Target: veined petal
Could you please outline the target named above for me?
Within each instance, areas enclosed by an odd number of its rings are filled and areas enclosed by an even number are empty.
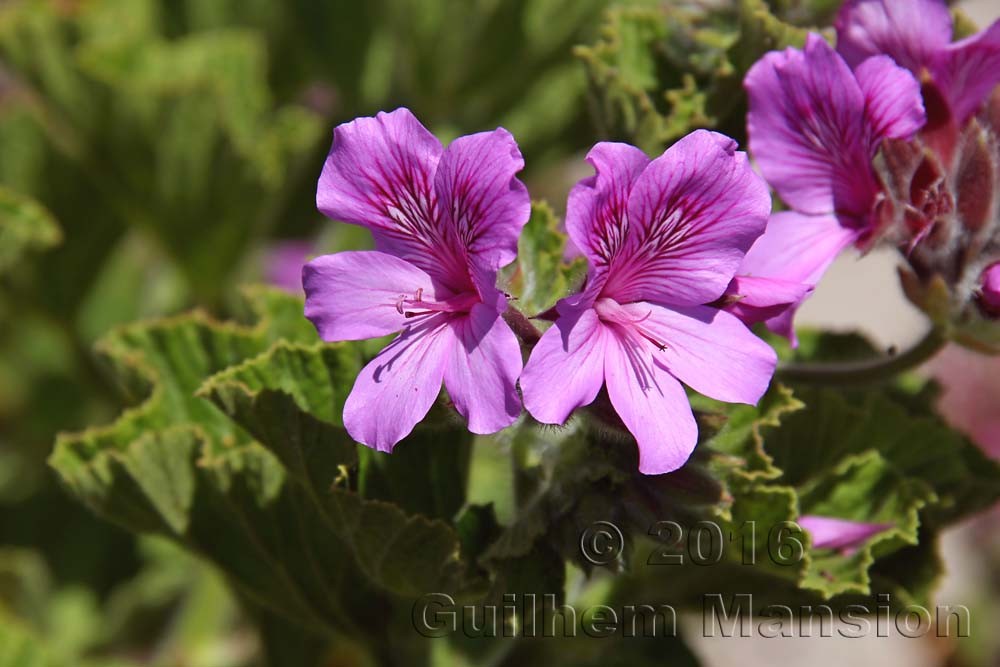
[[[897,65],[887,56],[875,56],[862,62],[855,70],[855,76],[865,98],[865,113],[878,140],[888,138],[909,139],[927,122],[919,83],[909,71]]]
[[[879,188],[872,165],[875,149],[865,113],[865,98],[852,71],[818,34],[809,34],[804,51],[793,49],[767,54],[750,69],[744,83],[749,96],[748,128],[750,148],[765,177],[786,203],[798,211],[817,215],[835,212],[859,219],[868,214]]]
[[[490,132],[484,132],[456,138],[445,150],[437,169],[435,184],[444,220],[454,228],[471,258],[489,269],[497,269],[512,262],[516,258],[518,237],[530,214],[530,198],[526,188],[514,175],[524,168],[524,162],[514,138],[503,128]]]
[[[880,54],[887,54],[898,64],[915,72],[931,63],[935,52],[949,45],[952,35],[952,19],[945,0],[847,0],[842,7],[835,22],[837,33],[837,50],[853,68],[869,57]]]
[[[751,244],[764,230],[771,203],[766,184],[752,170],[744,153],[736,151],[736,143],[724,135],[700,130],[687,135],[650,163],[637,179],[630,193],[628,205],[629,228],[626,248],[613,260],[603,294],[620,302],[648,300],[674,304],[704,304],[722,295]]]
[[[991,92],[1000,82],[1000,20],[984,31],[949,45],[938,54],[932,71],[936,82],[947,98],[959,125],[979,110]]]
[[[326,341],[361,340],[383,336],[400,331],[410,323],[400,306],[404,299],[420,298],[429,302],[437,301],[439,291],[431,277],[427,273],[408,262],[392,255],[375,251],[349,251],[319,257],[306,264],[302,271],[302,281],[306,294],[305,315],[316,327],[321,338]]]
[[[657,349],[652,344],[644,346],[652,361],[698,392],[721,401],[755,404],[767,389],[777,362],[776,354],[770,346],[751,332],[744,323],[732,314],[708,306],[677,307],[669,308],[649,303],[639,302],[620,306],[639,332],[663,345],[663,349]]]
[[[450,323],[455,339],[454,351],[445,367],[444,384],[458,412],[467,419],[469,431],[479,434],[494,433],[513,423],[521,413],[521,403],[515,386],[522,367],[520,347],[516,336],[496,310],[484,304],[477,304],[467,316],[453,318]]]
[[[567,203],[566,226],[571,243],[583,253],[594,267],[607,266],[624,245],[628,223],[627,205],[630,189],[651,160],[640,149],[624,143],[600,142],[591,149],[586,159],[595,169],[595,174],[578,182],[570,192]]]
[[[854,550],[875,535],[892,527],[892,524],[880,524],[860,522],[830,517],[807,515],[799,518],[798,524],[810,534],[812,548],[825,548],[839,550]]]
[[[333,142],[317,186],[317,208],[331,218],[371,228],[379,249],[406,259],[458,290],[464,285],[464,259],[453,229],[442,222],[434,185],[435,173],[443,152],[440,142],[404,107],[389,113],[381,112],[374,117],[363,117],[336,127]]]
[[[395,339],[362,369],[344,406],[343,420],[346,430],[356,441],[381,451],[390,452],[395,444],[408,435],[414,427],[427,413],[439,394],[447,362],[455,347],[454,336],[448,324],[448,315],[439,315],[408,329]]]
[[[639,449],[639,471],[645,474],[662,474],[678,469],[686,462],[697,444],[698,431],[688,398],[681,384],[665,370],[651,363],[648,352],[619,330],[609,327],[604,358],[604,372],[610,401],[625,425],[635,438]]]
[[[606,332],[593,309],[589,308],[563,314],[544,334],[534,348],[520,378],[525,408],[539,422],[551,424],[563,424],[574,409],[592,403],[604,382],[604,356]]]

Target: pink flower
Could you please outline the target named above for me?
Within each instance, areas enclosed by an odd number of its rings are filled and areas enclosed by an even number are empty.
[[[278,241],[265,249],[264,267],[265,271],[265,277],[268,283],[293,294],[302,294],[302,270],[308,257],[315,253],[315,243],[307,240],[297,239],[291,240]]]
[[[714,399],[755,404],[766,389],[776,365],[776,354],[735,316],[710,305],[722,296],[752,243],[762,233],[771,206],[766,187],[730,138],[700,130],[682,139],[654,161],[630,145],[600,142],[587,155],[597,174],[578,183],[569,195],[566,225],[570,238],[589,261],[586,289],[557,303],[558,319],[536,345],[520,379],[526,409],[541,422],[561,425],[577,407],[592,403],[604,385],[614,409],[639,445],[639,471],[651,475],[675,470],[687,460],[697,441],[697,428],[682,382]]]
[[[819,35],[809,34],[804,51],[792,48],[767,54],[750,69],[744,83],[749,96],[748,132],[751,151],[765,178],[792,210],[773,214],[765,232],[748,254],[739,274],[813,287],[839,252],[853,244],[864,247],[875,230],[874,208],[879,198],[880,185],[871,162],[885,138],[910,138],[925,121],[919,85],[912,75],[885,56],[875,56],[861,62],[854,71]],[[771,329],[790,336],[793,307],[766,322]]]
[[[981,281],[980,298],[984,306],[987,310],[1000,316],[1000,261],[987,268],[983,273]]]
[[[931,83],[943,96],[956,123],[960,125],[978,110],[994,87],[1000,83],[1000,20],[986,30],[957,42],[952,42],[952,18],[945,0],[848,0],[841,9],[836,21],[838,51],[851,67],[858,67],[868,58],[882,54],[890,56],[897,64],[920,76],[929,75]]]
[[[955,345],[949,345],[930,362],[927,367],[933,377],[941,384],[942,390],[937,406],[938,410],[948,423],[974,441],[988,455],[1000,461],[1000,357],[983,355]]]
[[[371,118],[360,118],[336,128],[333,143],[318,184],[317,206],[328,217],[370,228],[378,250],[339,253],[315,259],[304,267],[305,312],[325,341],[359,340],[399,333],[360,373],[344,406],[344,426],[356,441],[387,452],[427,414],[444,384],[454,405],[474,433],[493,433],[511,424],[521,412],[515,383],[522,367],[519,342],[500,315],[507,309],[506,297],[495,288],[497,270],[515,259],[518,236],[531,211],[527,189],[514,176],[524,164],[514,139],[503,129],[460,137],[446,148],[405,108]]]
[[[812,548],[826,548],[840,551],[846,554],[854,552],[871,537],[892,527],[892,524],[878,524],[866,523],[830,517],[806,515],[799,518],[798,524],[810,534]]]

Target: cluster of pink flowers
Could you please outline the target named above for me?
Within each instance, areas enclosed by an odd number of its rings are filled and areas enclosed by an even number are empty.
[[[837,49],[813,33],[803,48],[768,53],[747,73],[749,147],[764,178],[759,177],[732,138],[704,130],[693,132],[653,159],[626,143],[598,143],[586,157],[596,172],[571,189],[565,224],[571,243],[586,258],[589,273],[579,291],[560,300],[551,313],[552,324],[523,359],[521,342],[507,322],[510,298],[497,287],[498,271],[516,259],[519,235],[531,212],[528,191],[515,175],[525,166],[514,138],[503,129],[460,137],[445,148],[406,108],[339,125],[319,182],[317,204],[327,217],[370,228],[377,250],[321,256],[305,266],[306,314],[326,341],[358,340],[398,334],[361,372],[344,407],[344,426],[358,442],[388,452],[424,418],[444,385],[455,408],[475,434],[494,433],[512,424],[525,408],[539,423],[563,424],[575,411],[598,400],[609,402],[638,445],[640,472],[659,475],[682,466],[697,443],[697,429],[685,387],[724,402],[755,404],[767,389],[776,366],[776,353],[747,327],[756,322],[793,339],[792,316],[834,258],[849,245],[866,249],[880,238],[885,187],[873,163],[882,144],[933,132],[928,119],[960,126],[977,111],[1000,76],[1000,28],[952,44],[950,16],[944,1],[850,0],[837,19]],[[979,288],[985,306],[1000,309],[1000,263],[985,268]],[[789,208],[772,215],[768,183]],[[874,534],[862,525],[856,535]]]

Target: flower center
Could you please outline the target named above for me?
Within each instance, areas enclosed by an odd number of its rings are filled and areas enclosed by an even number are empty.
[[[439,300],[424,300],[423,288],[418,288],[412,296],[400,295],[395,304],[396,310],[407,319],[411,318],[439,313],[465,313],[470,311],[480,300],[475,293],[463,293]]]
[[[601,321],[614,326],[628,338],[638,344],[636,338],[640,338],[650,343],[660,351],[665,351],[668,346],[658,338],[652,330],[642,324],[652,316],[652,310],[647,311],[643,316],[630,312],[611,298],[601,298],[594,303],[594,307]]]

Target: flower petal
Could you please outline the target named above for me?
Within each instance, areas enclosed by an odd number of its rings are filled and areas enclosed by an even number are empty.
[[[879,140],[887,138],[909,139],[927,122],[919,83],[909,71],[897,65],[887,56],[875,56],[864,61],[855,69],[855,75],[866,101],[866,115],[873,128],[875,134]]]
[[[604,368],[605,330],[593,309],[588,308],[563,315],[544,334],[534,348],[520,378],[525,409],[539,422],[551,424],[563,424],[574,409],[592,403],[604,382]]]
[[[422,299],[432,303],[437,299],[439,291],[428,274],[403,259],[378,251],[347,251],[319,257],[306,264],[302,272],[302,280],[306,294],[305,315],[316,327],[322,339],[329,342],[347,340],[362,340],[396,333],[411,323],[398,308],[402,297],[412,299],[419,293]]]
[[[750,148],[765,177],[787,204],[802,213],[817,214],[837,213],[860,219],[869,213],[878,189],[872,163],[875,151],[865,113],[865,98],[851,70],[818,34],[809,34],[804,51],[793,49],[767,54],[750,69],[744,81],[749,97],[748,130]]]
[[[455,341],[448,324],[448,317],[441,314],[403,332],[362,369],[344,406],[343,420],[346,430],[356,441],[381,451],[390,452],[395,444],[408,435],[414,427],[427,413],[439,394],[448,358],[453,352]]]
[[[952,39],[952,19],[945,0],[848,0],[842,7],[835,22],[837,33],[837,50],[853,68],[873,55],[886,54],[902,66],[915,72],[932,62],[935,52],[947,46]]]
[[[730,284],[723,298],[722,309],[734,315],[748,325],[769,320],[777,317],[790,308],[794,308],[810,295],[814,287],[800,282],[760,277],[737,275]]]
[[[991,310],[1000,312],[1000,263],[995,263],[987,268],[983,273],[981,279],[981,298],[985,305]]]
[[[736,151],[736,142],[720,134],[699,130],[687,135],[650,163],[637,179],[629,196],[628,209],[629,227],[626,248],[614,259],[603,294],[621,302],[648,300],[674,304],[701,304],[713,301],[723,294],[748,249],[764,229],[771,204],[766,184],[752,170],[744,153]]]
[[[755,243],[747,254],[739,272],[741,276],[758,277],[796,282],[814,286],[838,254],[858,238],[859,231],[841,225],[837,219],[830,215],[810,216],[791,211],[783,211],[772,215],[765,232]]]
[[[621,306],[645,333],[665,346],[661,351],[649,346],[645,349],[651,350],[654,363],[666,369],[672,375],[698,392],[721,401],[756,404],[768,387],[777,362],[776,353],[770,346],[751,332],[744,323],[732,314],[708,306],[678,307],[668,308],[654,304],[641,302]]]
[[[624,143],[600,142],[591,149],[586,159],[595,169],[595,174],[578,182],[571,191],[568,198],[565,224],[572,245],[588,258],[592,266],[598,267],[607,266],[623,245],[626,234],[628,197],[633,184],[651,160],[640,149]]]
[[[939,53],[933,72],[935,80],[940,88],[946,95],[954,115],[960,124],[979,110],[991,92],[1000,82],[1000,20],[984,31],[949,45]]]
[[[839,550],[854,550],[873,536],[892,527],[892,524],[882,524],[866,523],[830,517],[807,515],[799,518],[798,524],[810,534],[812,548],[825,548]]]
[[[337,127],[334,132],[334,141],[323,168],[317,187],[317,208],[330,218],[371,228],[379,249],[406,259],[440,279],[457,291],[464,285],[464,260],[453,228],[442,223],[434,185],[434,177],[443,149],[439,141],[404,107],[389,113],[381,112],[374,117],[363,117]]]
[[[450,144],[442,156],[435,179],[435,184],[445,220],[457,230],[458,236],[472,257],[488,268],[497,269],[512,262],[516,258],[518,237],[530,214],[530,199],[526,186],[514,176],[524,168],[524,161],[514,139],[507,130],[499,128],[492,132],[485,132],[459,137]]]
[[[513,332],[496,310],[483,304],[477,304],[466,317],[452,319],[451,325],[456,341],[453,353],[445,367],[444,384],[457,411],[467,419],[469,431],[479,434],[494,433],[512,424],[522,411],[516,385],[522,367],[520,345]]]
[[[609,328],[605,353],[604,373],[609,397],[617,413],[636,440],[639,451],[639,470],[644,474],[663,474],[680,468],[689,458],[697,443],[698,431],[688,398],[681,384],[666,371],[650,363],[647,354],[619,332]]]

